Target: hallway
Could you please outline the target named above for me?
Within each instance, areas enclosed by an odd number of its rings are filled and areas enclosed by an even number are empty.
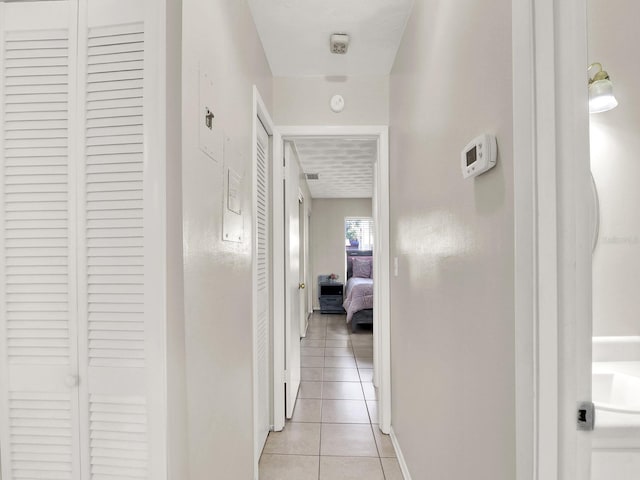
[[[389,436],[382,434],[378,428],[376,390],[373,385],[373,334],[365,329],[352,334],[346,323],[344,315],[324,315],[315,312],[310,320],[307,336],[301,341],[301,370],[302,380],[293,417],[282,432],[270,432],[260,462],[260,480],[354,480],[358,479],[377,480],[402,480],[402,474]]]

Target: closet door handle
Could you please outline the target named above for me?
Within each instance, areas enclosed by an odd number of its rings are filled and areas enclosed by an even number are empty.
[[[73,388],[79,385],[79,377],[76,375],[68,375],[65,379],[65,385],[70,388]]]

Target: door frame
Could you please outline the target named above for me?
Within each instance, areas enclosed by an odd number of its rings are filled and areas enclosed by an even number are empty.
[[[376,184],[374,189],[377,194],[375,198],[376,221],[374,267],[374,300],[376,304],[374,311],[374,362],[376,374],[374,380],[379,392],[379,428],[385,433],[389,433],[391,425],[391,376],[390,353],[390,305],[389,282],[390,271],[389,224],[389,143],[388,125],[357,126],[351,125],[341,126],[309,125],[307,126],[276,126],[279,136],[277,148],[282,152],[284,140],[294,137],[360,137],[378,140],[378,158],[375,169]],[[274,301],[284,303],[284,271],[276,273],[283,276],[274,278]],[[274,392],[284,391],[284,368],[274,371]],[[282,211],[283,205],[277,205],[276,200],[281,201],[283,195],[281,182],[274,182],[274,212]],[[274,248],[274,264],[284,264],[284,248]],[[284,332],[284,316],[274,315],[274,331]],[[276,357],[283,355],[283,351],[276,351],[274,345],[274,365],[284,365],[284,361],[276,361]],[[274,429],[284,428],[284,420],[279,424],[274,416]],[[274,238],[275,245],[284,245],[284,239],[278,244]],[[274,225],[274,233],[278,230],[278,226]],[[274,395],[274,405],[278,405],[277,401]],[[378,272],[388,272],[383,276]],[[279,230],[284,230],[283,224]]]
[[[301,338],[306,337],[308,325],[308,314],[307,310],[308,286],[310,283],[308,277],[308,253],[309,244],[307,222],[307,200],[301,188],[298,189],[299,210],[299,217],[300,245],[302,252],[299,256],[301,261],[300,266],[303,272],[302,278],[305,285],[305,289],[301,294],[304,299],[304,304],[300,298],[300,301],[300,335]]]
[[[284,410],[286,419],[292,419],[297,401],[297,396],[301,383],[301,372],[300,287],[300,237],[300,205],[301,195],[300,182],[301,172],[297,150],[294,143],[283,140],[283,179],[276,183],[284,186],[283,195],[284,206],[282,212],[284,220],[284,281],[284,331],[284,389],[285,397]],[[292,250],[293,244],[290,237],[295,233],[297,237],[298,254],[292,257]],[[297,230],[292,230],[291,225],[292,216],[296,216],[298,223]],[[297,262],[298,268],[297,275],[293,275],[292,265]]]
[[[257,293],[256,288],[258,272],[256,249],[257,249],[257,231],[252,227],[252,236],[251,240],[252,250],[252,348],[253,384],[253,433],[254,455],[254,479],[258,478],[259,461],[263,446],[260,442],[258,431],[258,390],[259,386],[258,381],[257,328],[258,323],[257,314]],[[252,139],[252,164],[251,168],[252,174],[252,222],[253,222],[257,205],[257,148],[258,122],[261,122],[271,139],[270,152],[272,166],[276,161],[276,147],[279,141],[279,136],[268,110],[255,84],[253,90]],[[269,227],[271,231],[270,249],[273,249],[273,238],[275,234],[273,227],[275,220],[273,213],[274,209],[269,211],[273,223]],[[277,305],[272,304],[269,323],[273,327],[273,317]],[[276,366],[271,360],[269,367],[270,377],[273,377]],[[274,279],[275,262],[270,266],[271,272],[270,282]],[[277,343],[275,334],[271,340],[271,348],[275,349]],[[277,397],[277,391],[272,391],[269,396],[274,402]],[[273,402],[270,406],[272,418],[274,413]],[[271,296],[270,301],[275,300]],[[284,393],[281,400],[284,401]],[[272,198],[270,203],[274,203]]]
[[[517,480],[589,480],[589,466],[586,455],[590,448],[590,434],[576,431],[575,418],[577,401],[591,399],[590,373],[584,368],[591,360],[591,258],[589,224],[592,205],[588,192],[589,154],[587,67],[587,0],[513,0],[512,12],[515,244],[516,473]]]
[[[307,308],[306,312],[307,318],[307,329],[313,312],[313,288],[312,267],[310,250],[311,246],[310,242],[311,234],[312,203],[308,202],[305,214],[306,238],[306,260],[305,258],[307,269],[307,298],[306,302]]]

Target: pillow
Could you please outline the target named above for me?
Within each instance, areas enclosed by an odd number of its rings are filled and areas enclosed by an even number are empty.
[[[353,257],[353,276],[363,278],[371,278],[372,272],[372,257]]]
[[[347,279],[351,278],[353,275],[353,257],[347,257]]]

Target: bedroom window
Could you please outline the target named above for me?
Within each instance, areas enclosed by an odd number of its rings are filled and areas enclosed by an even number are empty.
[[[373,245],[374,227],[372,218],[364,217],[349,217],[345,219],[345,244],[346,250],[373,250]]]

